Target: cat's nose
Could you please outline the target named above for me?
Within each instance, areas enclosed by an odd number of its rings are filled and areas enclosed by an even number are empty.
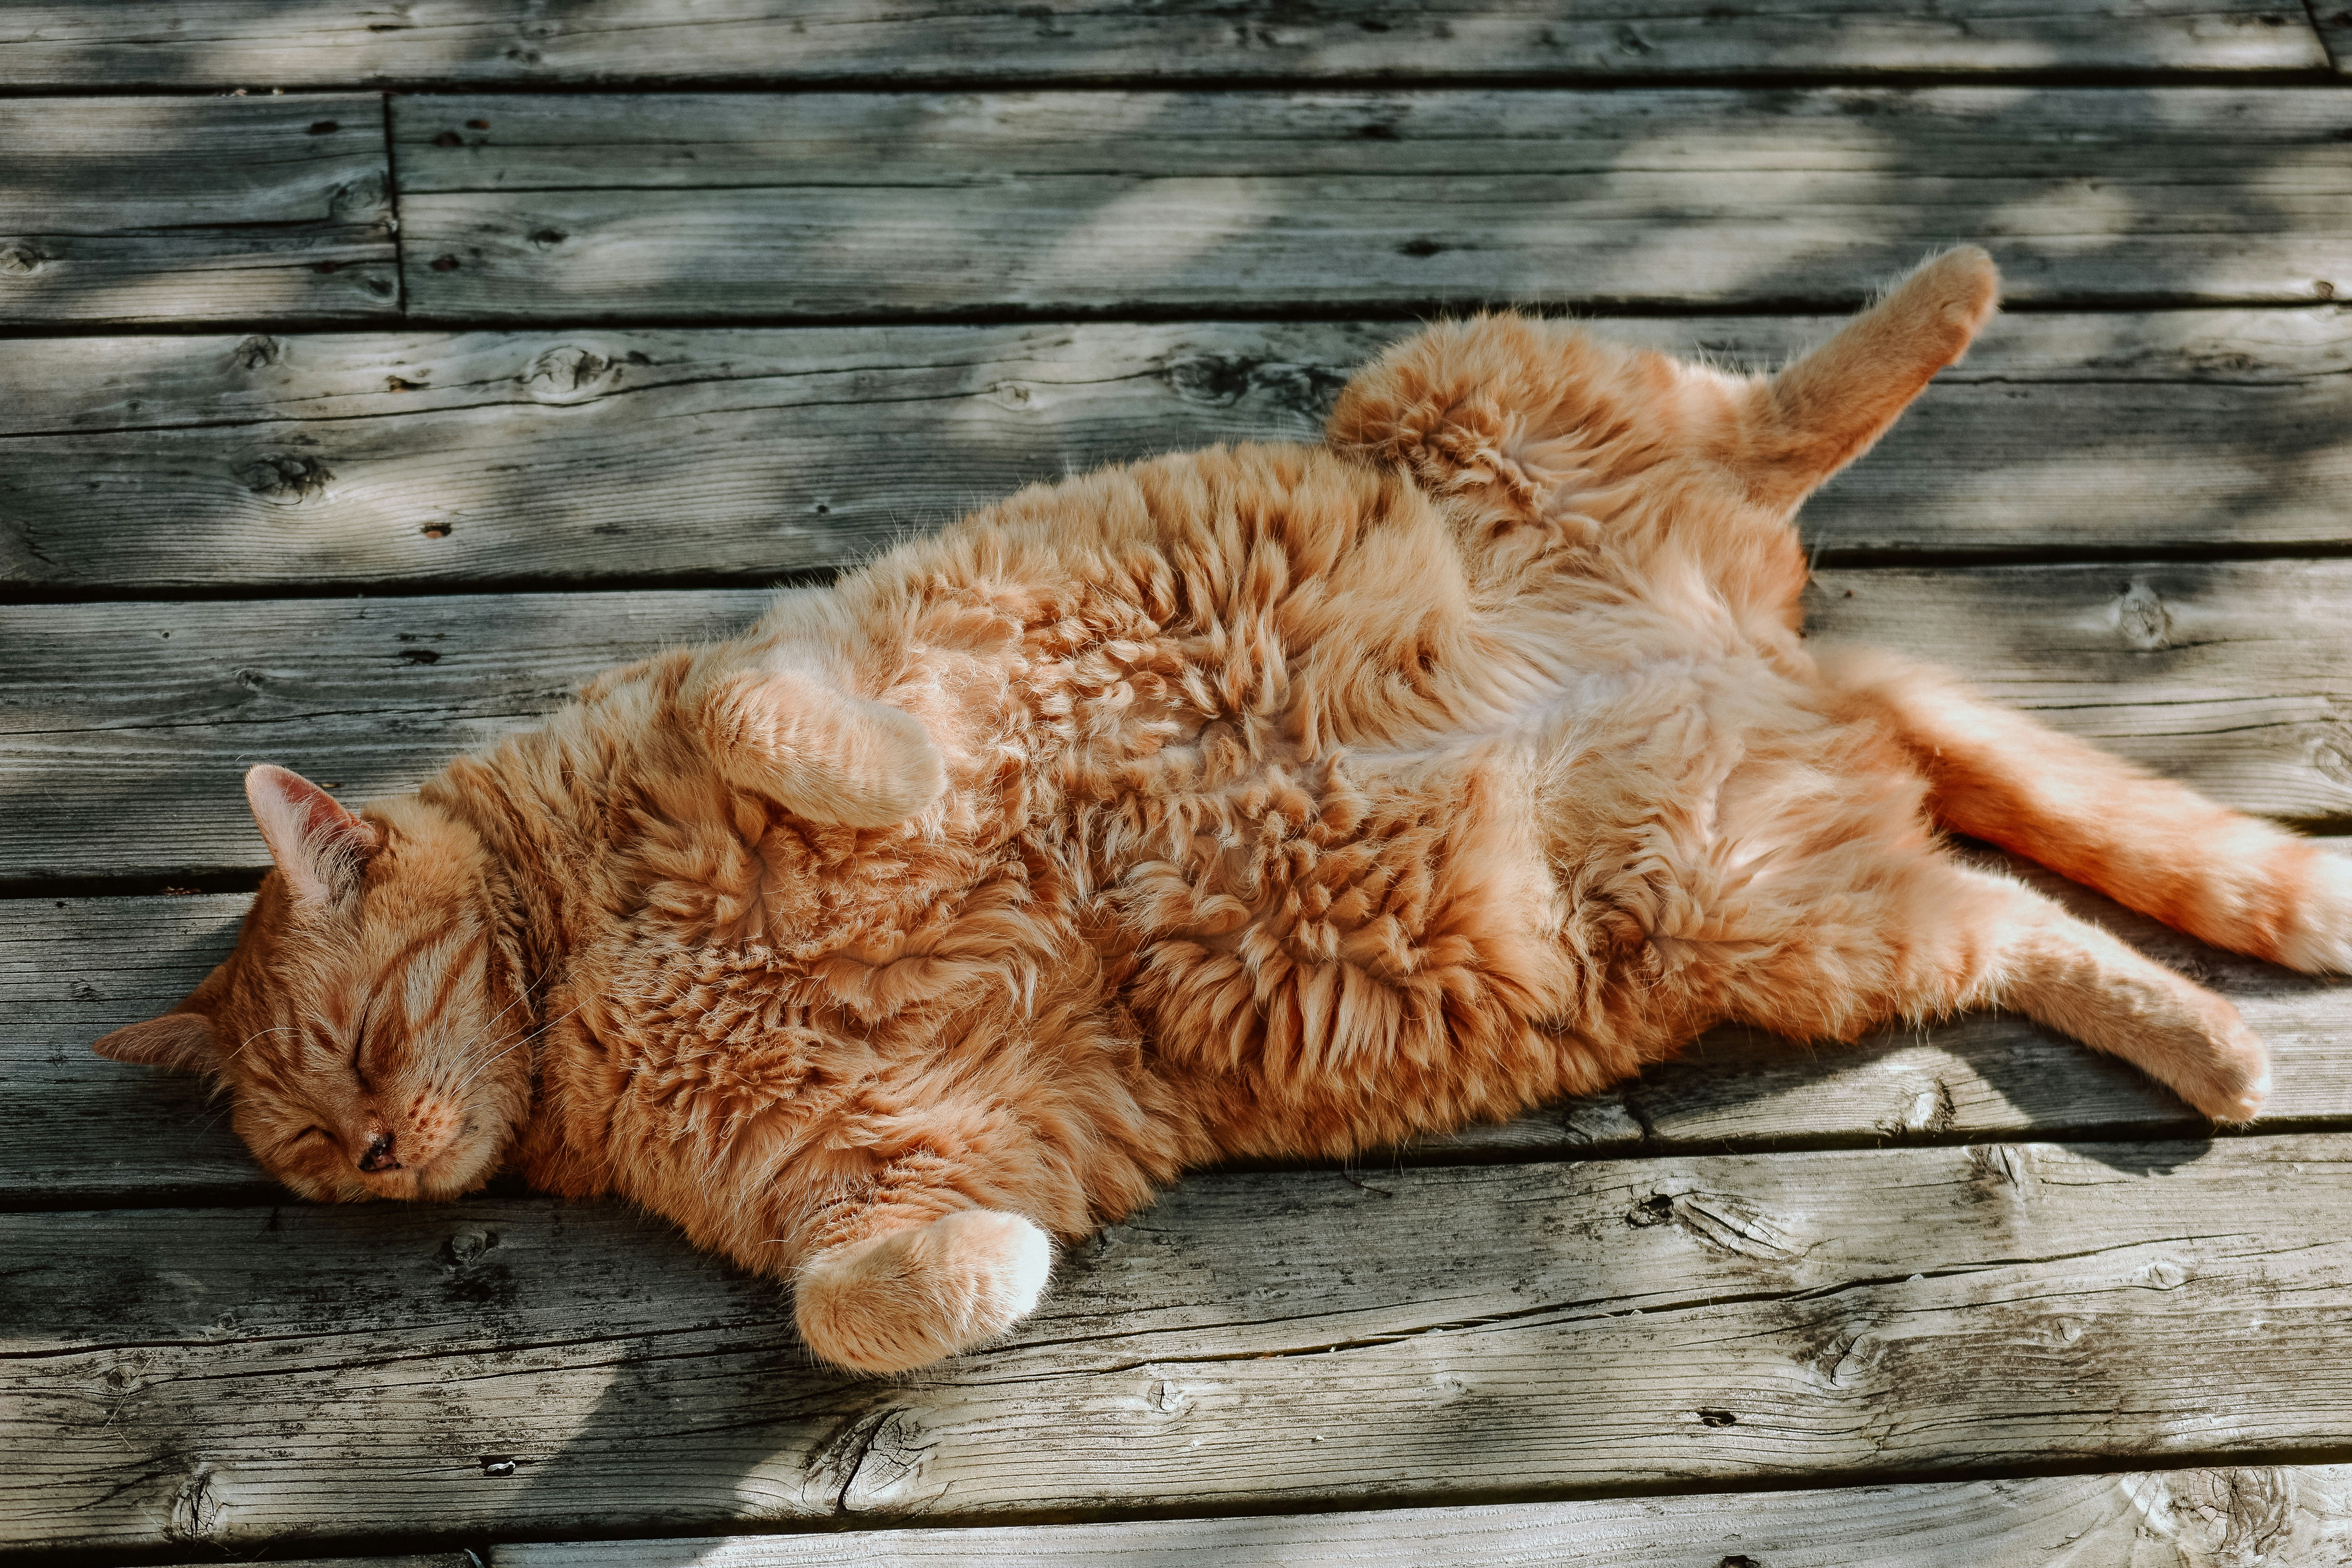
[[[383,1132],[374,1138],[358,1162],[360,1171],[371,1173],[401,1168],[399,1163],[394,1154],[394,1136],[389,1132]]]

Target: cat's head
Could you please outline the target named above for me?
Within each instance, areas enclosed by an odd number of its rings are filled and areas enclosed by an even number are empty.
[[[498,929],[481,841],[467,826],[410,795],[352,815],[322,790],[281,767],[259,766],[247,775],[247,795],[275,862],[244,922],[235,952],[171,1014],[109,1034],[93,1047],[109,1058],[209,1075],[233,1098],[233,1124],[264,1168],[300,1194],[317,1200],[451,1196],[480,1185],[499,1166],[527,1109],[530,1089],[529,1007]]]

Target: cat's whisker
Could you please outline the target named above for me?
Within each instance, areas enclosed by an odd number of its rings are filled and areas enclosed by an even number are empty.
[[[486,1062],[479,1064],[457,1089],[449,1091],[451,1099],[459,1098],[492,1067],[555,1025],[569,1019],[588,1004],[584,999],[565,1013],[520,1032],[512,1043]]]
[[[263,1029],[247,1037],[245,1040],[224,1058],[223,1066],[232,1062],[258,1039],[270,1035],[292,1032],[299,1032],[299,1026],[282,1026],[275,1027]]]
[[[541,972],[538,978],[521,988],[516,997],[486,1023],[486,1029],[496,1023],[517,1006],[526,1003],[541,991],[546,982],[555,972],[551,965]]]

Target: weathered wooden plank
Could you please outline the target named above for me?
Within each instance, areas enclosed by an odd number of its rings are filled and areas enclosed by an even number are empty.
[[[2194,784],[2239,808],[2286,816],[2339,817],[2352,799],[2352,742],[2336,704],[2333,670],[2352,669],[2323,628],[2347,623],[2337,595],[2352,590],[2352,563],[2279,561],[2180,565],[2051,566],[1822,573],[1809,595],[1814,637],[1894,647],[1964,671],[1990,699],[2032,711],[2051,724]]]
[[[2252,1561],[2280,1568],[2341,1564],[2352,1549],[2352,1466],[2164,1470],[1977,1482],[1236,1518],[750,1536],[723,1539],[521,1543],[494,1547],[491,1568],[925,1568],[936,1565],[1022,1563],[1042,1568],[1490,1568],[1493,1564],[1541,1563],[1549,1568],[1691,1568],[1770,1564],[1770,1568],[2045,1568],[2055,1563],[2132,1563],[2137,1568],[2212,1568]]]
[[[257,1198],[278,1194],[227,1126],[227,1108],[194,1079],[126,1068],[107,1074],[88,1047],[99,1035],[172,1008],[230,950],[248,900],[244,894],[154,898],[0,900],[0,1123],[10,1130],[0,1144],[0,1205],[184,1195],[191,1202]]]
[[[1370,1173],[1396,1163],[1688,1152],[1729,1145],[1795,1147],[1963,1138],[2196,1135],[2205,1123],[2137,1072],[2013,1016],[1974,1015],[1930,1028],[1892,1027],[1853,1046],[1805,1047],[1751,1030],[1722,1029],[1695,1044],[1682,1059],[1602,1095],[1549,1107],[1506,1125],[1468,1129],[1394,1156],[1367,1155],[1359,1165]],[[231,949],[245,896],[0,900],[0,1205],[248,1199],[275,1193],[228,1130],[223,1110],[193,1081],[100,1059],[86,1049],[98,1035],[167,1010]],[[2352,1033],[2352,988],[2212,951],[2038,868],[2005,861],[2074,910],[2230,996],[2274,1052],[2276,1087],[2265,1116],[2275,1126],[2352,1121],[2352,1074],[2342,1042]]]
[[[1601,306],[1845,304],[1935,245],[1973,239],[1992,247],[2019,301],[2224,303],[2352,297],[2352,103],[2326,89],[1858,89],[1773,93],[1719,90],[1396,92],[407,98],[394,101],[410,307],[425,317],[803,316],[996,310],[1058,312],[1350,307],[1508,300]]]
[[[0,370],[0,573],[22,584],[215,584],[548,579],[619,584],[674,574],[772,575],[861,561],[889,542],[1029,482],[1155,451],[1249,437],[1312,437],[1348,367],[1376,353],[1392,327],[1058,326],[660,332],[570,329],[523,334],[144,339],[31,345],[22,363]],[[61,388],[42,405],[6,397],[18,385]]]
[[[1235,439],[1312,439],[1345,376],[1409,325],[1207,323],[843,328],[152,337],[21,341],[0,359],[0,581],[73,589],[527,580],[614,584],[851,565],[902,532],[1026,483],[1139,455]],[[2352,539],[2352,310],[2323,309],[2009,315],[1935,384],[1877,451],[1806,505],[1806,537],[1828,553],[2339,545]],[[1831,332],[1832,318],[1748,317],[1610,321],[1597,329],[1620,339],[1767,368]]]
[[[297,1560],[271,1559],[272,1568],[481,1568],[481,1560],[470,1552],[461,1551],[390,1557],[318,1557]],[[215,1568],[213,1564],[188,1563],[183,1568]]]
[[[2347,1419],[2352,1139],[2304,1136],[2152,1145],[2012,1145],[1403,1171],[1368,1184],[1318,1173],[1202,1178],[1066,1259],[1040,1314],[1007,1343],[904,1382],[845,1381],[804,1364],[776,1287],[728,1273],[620,1209],[520,1201],[436,1207],[118,1212],[10,1216],[0,1223],[0,1323],[7,1324],[0,1531],[19,1547],[153,1545],[166,1533],[222,1547],[403,1528],[580,1533],[820,1518],[1180,1507],[1206,1513],[1329,1502],[1470,1500],[1496,1488],[1690,1488],[1970,1466],[2084,1466],[2332,1451]]]
[[[2305,7],[2314,22],[2324,48],[2334,68],[2338,74],[2352,75],[2352,8],[2315,0]]]
[[[0,101],[0,323],[198,321],[274,316],[314,320],[377,320],[398,314],[398,287],[382,100],[373,96],[295,96],[244,98],[118,98]]]
[[[873,0],[688,7],[658,0],[589,0],[555,12],[518,0],[288,6],[265,0],[85,0],[12,5],[0,19],[0,87],[534,83],[763,79],[818,82],[1126,77],[1248,79],[1476,75],[1731,76],[1816,70],[1965,71],[2102,69],[2284,70],[2322,68],[2326,60],[2300,10],[2259,0],[1952,0],[1929,11],[1895,11],[1861,0],[1756,0],[1691,14],[1628,0],[1562,7],[1524,0],[1456,0],[1429,5],[1341,0],[1311,7],[1196,0],[1141,6],[882,5]]]
[[[705,593],[509,595],[404,599],[20,606],[0,613],[1,785],[25,831],[0,852],[0,877],[74,877],[267,866],[259,837],[244,816],[236,779],[268,751],[325,784],[363,797],[425,777],[450,755],[530,725],[589,676],[636,653],[735,630],[753,618],[769,596],[752,590]]]
[[[255,761],[276,761],[362,797],[414,784],[455,753],[528,725],[589,675],[670,642],[706,637],[750,622],[766,598],[750,590],[327,600],[22,605],[0,609],[0,880],[152,876],[264,867],[263,846],[242,812],[236,780]],[[2340,717],[2352,667],[2352,562],[2273,561],[2150,565],[1895,570],[1822,574],[1811,600],[1816,636],[1878,642],[1959,668],[1995,698],[2179,776],[2242,808],[2305,818],[2337,817],[2352,806],[2352,744]]]

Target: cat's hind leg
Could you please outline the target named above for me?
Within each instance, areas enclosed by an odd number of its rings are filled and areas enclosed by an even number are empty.
[[[1336,404],[1326,431],[1331,447],[1365,462],[1404,468],[1427,491],[1479,501],[1493,517],[1533,522],[1572,511],[1604,519],[1641,496],[1697,484],[1783,522],[1810,492],[1867,449],[1943,368],[1957,362],[1996,310],[1999,272],[1984,250],[1962,246],[1925,262],[1832,336],[1773,376],[1744,375],[1605,342],[1573,324],[1502,314],[1437,324],[1393,346],[1353,377]]]
[[[1811,890],[1789,910],[1769,947],[1752,943],[1721,971],[1732,1017],[1790,1035],[1852,1038],[1892,1015],[1924,1023],[1969,1009],[1991,1007],[2020,1012],[2097,1050],[2133,1063],[2217,1121],[2242,1121],[2255,1115],[2270,1088],[2267,1051],[2227,1000],[2176,973],[2011,878],[1969,867],[1923,846],[1862,867],[1861,883],[1840,894]]]
[[[2034,891],[1997,875],[1954,867],[1951,871],[1984,911],[1976,940],[1990,940],[1980,970],[1952,1001],[1961,1007],[2011,1007],[2100,1051],[2134,1063],[2213,1121],[2242,1123],[2257,1114],[2271,1087],[2268,1052],[2229,1001],[2164,967]]]
[[[2015,851],[2211,944],[2310,972],[2352,972],[2352,862],[2326,853],[2314,842],[2213,803],[2197,793],[1976,696],[1950,674],[1873,650],[1824,651],[1821,666],[1854,718],[1874,719],[1888,727],[1929,782],[1931,814],[1951,828]]]

